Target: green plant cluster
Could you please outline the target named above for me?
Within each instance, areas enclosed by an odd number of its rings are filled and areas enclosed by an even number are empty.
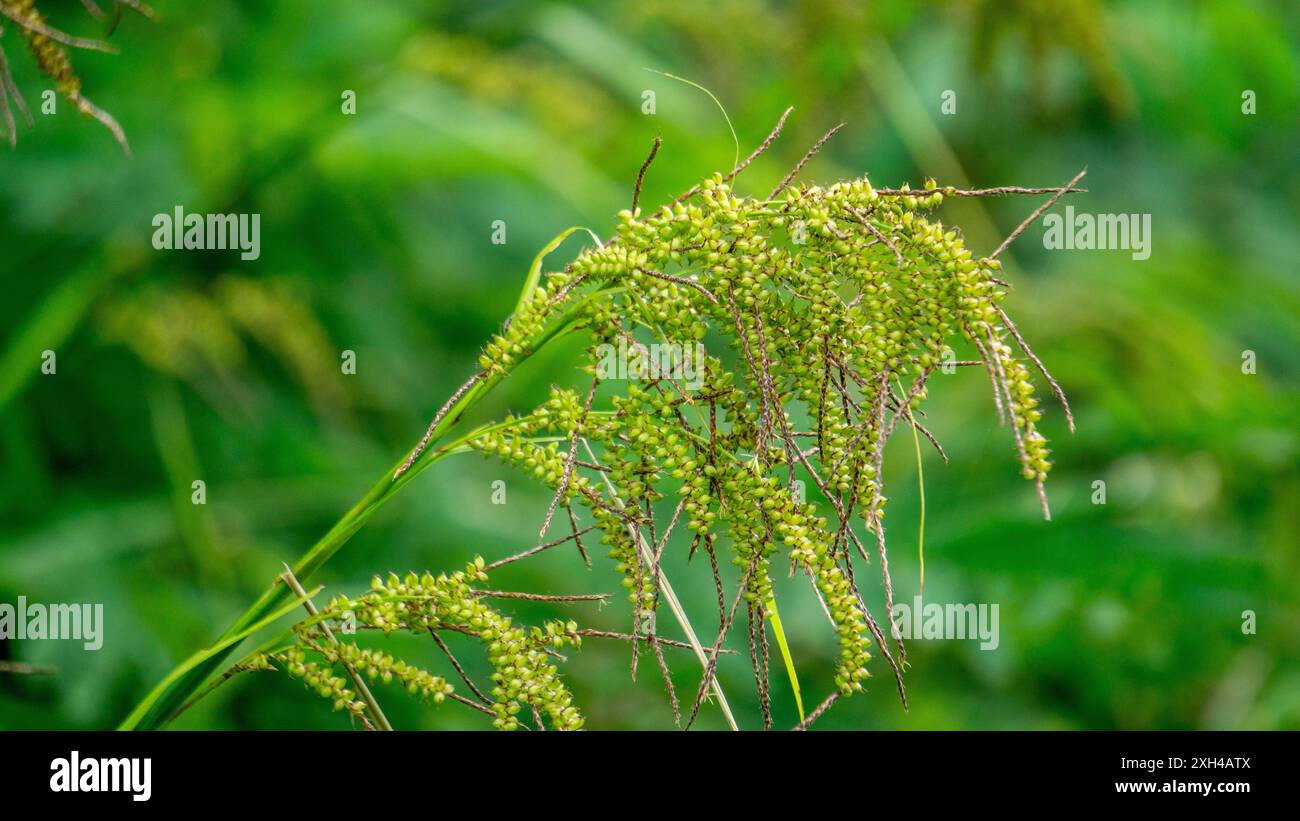
[[[585,371],[600,382],[602,352],[621,340],[645,357],[637,332],[681,349],[707,342],[698,390],[684,389],[680,372],[650,370],[612,398],[612,411],[593,412],[577,391],[556,389],[537,411],[471,439],[470,447],[521,467],[556,490],[556,504],[581,503],[591,510],[638,610],[658,604],[653,506],[674,491],[694,537],[691,550],[724,537],[744,578],[742,594],[749,605],[762,607],[772,597],[771,562],[781,549],[813,580],[841,643],[836,684],[844,695],[862,688],[873,635],[887,655],[882,634],[851,577],[850,551],[868,556],[849,523],[856,517],[876,536],[886,595],[892,599],[884,542],[883,445],[900,417],[918,426],[910,411],[925,399],[927,376],[948,357],[959,334],[978,351],[987,366],[999,412],[1009,416],[1023,475],[1040,486],[1050,467],[1029,371],[1009,345],[996,260],[975,258],[958,233],[926,215],[945,198],[932,180],[919,191],[877,192],[865,178],[823,187],[801,185],[763,199],[738,197],[720,173],[677,201],[648,215],[624,210],[615,238],[588,250],[525,296],[506,329],[486,346],[479,365],[491,376],[508,373],[554,317],[576,304],[593,339]],[[836,511],[835,525],[793,494],[796,471],[806,471]],[[578,439],[597,461],[578,464]]]
[[[396,682],[411,695],[440,705],[455,689],[443,678],[385,652],[360,647],[346,638],[354,630],[376,630],[387,636],[399,631],[425,636],[447,630],[473,635],[484,645],[493,668],[490,709],[497,729],[512,730],[521,726],[517,716],[525,706],[545,717],[552,729],[577,730],[584,722],[553,660],[561,647],[582,645],[576,622],[551,621],[540,627],[522,627],[482,601],[482,594],[470,584],[487,580],[481,556],[463,570],[451,574],[374,577],[370,591],[358,597],[336,596],[319,614],[295,627],[296,644],[255,657],[259,665],[274,663],[333,703],[334,708],[364,719],[367,706],[338,668],[389,684]]]
[[[633,606],[633,673],[642,641],[653,650],[678,718],[679,706],[657,633],[655,615],[666,601],[704,670],[690,713],[692,723],[710,688],[731,727],[736,724],[715,677],[719,652],[743,600],[748,619],[770,618],[792,686],[799,688],[774,597],[773,565],[784,559],[808,578],[839,642],[834,697],[862,691],[877,650],[891,666],[904,704],[905,647],[896,633],[891,646],[854,576],[853,554],[873,562],[853,523],[873,535],[884,595],[884,623],[892,632],[893,594],[885,539],[884,447],[900,420],[927,438],[943,451],[918,418],[932,371],[956,361],[952,345],[972,346],[988,373],[999,416],[1009,420],[1023,476],[1034,481],[1046,516],[1043,481],[1051,468],[1030,373],[1007,342],[1012,339],[1062,396],[1000,306],[1005,293],[996,256],[976,259],[960,235],[929,215],[946,197],[1073,190],[1008,188],[964,191],[927,181],[923,189],[878,190],[865,178],[823,186],[792,184],[807,157],[765,198],[738,196],[730,183],[779,134],[784,117],[767,141],[728,175],[716,174],[647,216],[635,208],[620,213],[615,235],[586,249],[561,270],[542,274],[545,256],[579,228],[564,230],[535,259],[513,313],[481,352],[478,371],[447,400],[413,451],[297,563],[304,576],[328,560],[373,511],[424,470],[456,451],[475,450],[522,468],[555,492],[540,533],[544,537],[562,506],[584,560],[575,503],[591,514]],[[497,683],[492,708],[497,727],[512,728],[523,705],[565,728],[582,722],[544,649],[550,641],[576,641],[576,633],[552,628],[529,635],[480,602],[468,585],[482,573],[482,561],[461,575],[380,581],[363,615],[367,627],[436,632],[435,620],[488,640]],[[586,334],[587,392],[558,387],[532,412],[479,426],[452,441],[442,441],[468,410],[548,343],[579,331]],[[720,631],[707,653],[662,571],[661,560],[679,521],[692,533],[689,556],[704,548],[717,591]],[[165,682],[128,719],[126,726],[152,726],[223,660],[216,651],[171,685]],[[290,589],[276,587],[245,613],[225,636],[237,636],[271,615]],[[724,551],[742,577],[729,605],[718,558]],[[751,659],[762,703],[766,705],[767,663],[758,659],[751,625]],[[655,508],[675,498],[677,507],[661,531]],[[804,499],[804,477],[821,492],[821,504]],[[346,706],[349,702],[327,677],[318,684]],[[612,350],[625,352],[628,367],[609,368]],[[599,391],[602,382],[627,381],[620,389]]]

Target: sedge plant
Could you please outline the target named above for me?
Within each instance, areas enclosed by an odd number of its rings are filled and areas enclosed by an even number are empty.
[[[640,188],[660,141],[637,176],[632,202],[606,240],[586,230],[587,247],[562,268],[546,271],[544,258],[580,227],[561,232],[533,261],[512,316],[483,347],[476,369],[439,409],[419,442],[212,645],[185,662],[150,693],[120,726],[129,729],[161,728],[196,699],[240,671],[278,669],[301,680],[364,727],[381,728],[388,723],[365,682],[393,682],[421,700],[458,702],[490,715],[496,727],[580,728],[584,719],[558,672],[559,647],[576,646],[584,635],[629,641],[634,675],[642,655],[661,673],[676,722],[689,728],[710,699],[733,728],[738,725],[715,673],[727,638],[742,623],[765,727],[772,726],[769,638],[776,639],[804,729],[837,700],[860,692],[882,658],[906,707],[906,647],[893,625],[893,591],[886,540],[885,445],[901,424],[944,456],[921,411],[935,369],[968,366],[985,370],[997,414],[1008,427],[1017,463],[1050,517],[1043,486],[1050,464],[1033,371],[1038,371],[1070,415],[1064,395],[1001,307],[1006,290],[997,256],[1081,176],[1062,187],[960,190],[927,180],[921,188],[876,188],[866,177],[820,186],[797,182],[798,174],[834,128],[767,194],[744,197],[733,188],[738,175],[776,140],[789,109],[766,140],[729,172],[715,174],[653,211],[639,209]],[[458,573],[376,577],[369,592],[335,598],[318,611],[303,587],[390,498],[445,459],[468,451],[514,466],[554,492],[535,547],[492,563],[479,559]],[[597,538],[625,586],[631,628],[624,634],[582,629],[573,621],[525,628],[484,601],[495,596],[566,600],[583,597],[491,591],[479,586],[495,568],[572,541],[584,561]],[[772,577],[780,571],[804,576],[838,644],[833,691],[806,715],[793,657],[776,605]],[[560,338],[584,337],[583,383],[553,388],[545,402],[530,411],[465,429],[461,421],[525,361]],[[357,643],[357,635],[403,631],[438,638],[447,629],[478,637],[494,668],[492,688],[478,688],[448,652],[461,684]],[[932,213],[947,197],[1053,195],[987,258],[978,256]],[[674,591],[662,563],[668,550],[684,550],[716,588],[718,631],[702,638]],[[238,662],[229,659],[246,637],[304,604],[309,616]],[[693,654],[701,672],[693,692],[676,693],[665,648]],[[883,608],[873,614],[860,572],[872,563],[883,594]],[[659,634],[665,611],[684,640]],[[817,501],[806,500],[798,489],[805,479],[817,489]],[[969,346],[974,358],[956,360],[956,345]],[[557,525],[568,534],[546,540]]]

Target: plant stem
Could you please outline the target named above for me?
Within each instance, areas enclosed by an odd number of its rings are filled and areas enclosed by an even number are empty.
[[[700,664],[707,671],[709,664],[709,659],[668,579],[661,566],[657,565],[654,558],[654,552],[643,537],[639,527],[628,524],[627,529],[636,541],[646,564],[658,569],[658,581],[663,598],[667,602],[679,625],[685,634]],[[730,729],[735,730],[739,729],[726,698],[715,675],[711,681],[711,686]],[[616,504],[620,510],[624,509],[624,503],[616,493],[608,477],[601,474]],[[587,441],[583,439],[583,445],[592,461],[600,464]]]
[[[340,661],[352,680],[361,699],[365,702],[375,724],[381,730],[393,731],[392,726],[364,680],[351,665],[340,657]],[[285,564],[285,571],[281,577],[295,594],[303,598],[303,606],[312,617],[319,617],[319,612],[311,598],[307,594],[289,566]],[[326,621],[320,621],[320,627],[329,642],[336,646],[342,646],[342,643],[333,632]]]
[[[421,472],[452,453],[453,447],[436,449],[428,453],[399,479],[394,481],[392,476],[400,462],[385,472],[366,494],[309,550],[293,565],[293,573],[299,578],[308,578],[322,566],[403,486]],[[219,668],[234,649],[233,645],[190,669],[154,701],[135,723],[129,718],[118,729],[157,729],[189,695],[199,688],[207,678]],[[285,601],[293,593],[287,585],[278,580],[220,636],[219,641],[241,633]],[[478,399],[471,390],[462,401]],[[460,414],[452,412],[443,422],[448,423]]]
[[[193,659],[178,667],[135,708],[117,729],[159,729],[229,658],[238,643],[231,640],[261,621],[293,594],[287,586],[278,580],[218,638],[217,645],[222,648],[199,659]],[[298,579],[307,579],[324,565],[370,518],[374,513],[419,474],[450,454],[470,438],[509,423],[479,427],[451,444],[426,451],[395,479],[394,475],[405,462],[405,458],[390,467],[362,498],[310,549],[294,564],[292,571]],[[583,308],[591,301],[624,291],[621,287],[598,290],[575,302],[559,319],[538,334],[517,361],[515,367],[548,344],[581,328]],[[455,424],[507,376],[509,372],[495,372],[478,381],[457,400],[429,434],[429,445],[436,445]]]

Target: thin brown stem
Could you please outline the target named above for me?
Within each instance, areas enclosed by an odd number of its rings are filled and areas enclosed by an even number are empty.
[[[597,525],[592,525],[579,531],[577,530],[567,536],[535,547],[496,561],[485,566],[483,571],[488,572],[505,565],[518,561],[569,541],[578,539],[580,535],[595,529]]]
[[[640,196],[645,175],[656,156],[662,143],[662,138],[656,135],[648,156],[637,174],[632,201],[632,214],[635,216],[638,210]]]
[[[604,602],[610,598],[610,594],[566,594],[558,595],[525,593],[527,592],[480,590],[475,590],[472,595],[482,598],[493,598],[514,599],[544,602],[566,602],[597,601]]]
[[[435,643],[448,659],[462,680],[482,703],[490,706],[493,702],[485,695],[479,689],[473,682],[457,659],[436,631],[430,628],[429,632]]]
[[[575,631],[578,636],[602,638],[639,642],[649,642],[650,638],[646,636],[585,628]],[[671,647],[685,649],[693,649],[689,643],[665,638],[657,637],[656,642],[661,645]],[[733,650],[722,649],[718,651],[721,655],[734,654]]]
[[[445,402],[429,425],[420,441],[415,448],[394,474],[393,479],[395,480],[408,470],[428,446],[438,426],[443,418],[470,389],[487,376],[487,371],[479,371],[457,389],[455,393]]]
[[[804,731],[810,728],[812,724],[824,714],[840,697],[840,693],[838,690],[833,692],[815,708],[813,712],[806,717],[804,721],[797,725],[792,729],[796,731]]]
[[[995,259],[1017,238],[1046,211],[1052,207],[1065,193],[1078,192],[1085,189],[1076,189],[1072,187],[1087,174],[1086,166],[1064,187],[1056,190],[1052,197],[1032,213],[1009,235],[989,257],[989,259]],[[1034,193],[1044,193],[1040,191]]]
[[[830,129],[804,156],[799,162],[765,199],[772,200],[792,181],[808,162],[830,139],[837,132],[847,124],[842,122]]]

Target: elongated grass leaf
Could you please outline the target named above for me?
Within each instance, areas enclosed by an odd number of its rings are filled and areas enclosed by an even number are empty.
[[[799,717],[801,724],[805,719],[805,715],[797,672],[782,626],[774,595],[767,600],[764,606],[768,612],[774,635],[781,653],[786,672],[791,685]]]
[[[535,257],[532,263],[515,308],[515,313],[519,312],[536,289],[541,279],[543,261],[546,256],[557,248],[571,235],[579,231],[585,231],[599,247],[601,240],[594,232],[583,226],[573,226],[564,230],[544,246]]]
[[[146,697],[120,725],[118,729],[135,729],[154,705],[166,692],[170,686],[184,675],[209,660],[222,655],[228,650],[255,633],[268,626],[298,607],[305,601],[320,592],[319,586],[304,597],[298,597],[276,609],[269,615],[241,631],[222,639],[210,647],[197,652],[176,668],[154,688],[152,692]]]

